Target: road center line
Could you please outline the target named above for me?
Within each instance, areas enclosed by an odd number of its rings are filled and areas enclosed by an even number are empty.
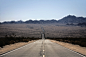
[[[45,55],[42,56],[45,57]]]
[[[44,49],[43,52],[45,51]]]

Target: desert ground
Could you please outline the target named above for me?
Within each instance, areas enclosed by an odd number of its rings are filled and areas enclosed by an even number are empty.
[[[40,35],[41,31],[41,29],[40,25],[36,24],[37,25],[33,24],[4,24],[0,25],[0,37],[5,37],[5,35],[9,35],[14,34],[17,36],[15,37],[41,37],[41,33]]]
[[[18,37],[33,37],[38,38],[36,37],[41,38],[41,35],[42,31],[41,27],[43,27],[45,32],[45,37],[48,38],[48,37],[53,38],[60,38],[69,37],[76,38],[74,37],[78,38],[82,37],[80,38],[85,38],[86,36],[86,27],[74,26],[61,25],[55,24],[0,24],[0,37],[5,37],[7,35],[15,34],[17,38]]]
[[[28,37],[41,38],[41,34],[43,33],[42,27],[44,29],[45,37],[46,38],[67,38],[65,37],[70,38],[86,38],[86,27],[76,26],[61,25],[55,24],[0,24],[0,38],[6,37],[6,35],[9,36],[13,34],[17,36],[14,37]],[[80,53],[86,55],[86,53],[83,52],[83,50],[86,50],[86,47],[76,46],[78,45],[67,44],[63,42],[60,42],[52,40],[52,42],[54,42],[63,46],[67,48],[71,49]],[[0,53],[1,54],[2,54],[8,51],[15,49],[24,45],[28,44],[28,42],[26,43],[22,42],[24,43],[20,42],[22,43],[17,43],[4,46],[3,48],[0,47],[1,52]],[[9,47],[13,49],[10,49],[8,50]],[[18,44],[19,46],[16,45]],[[12,48],[13,46],[14,48]]]

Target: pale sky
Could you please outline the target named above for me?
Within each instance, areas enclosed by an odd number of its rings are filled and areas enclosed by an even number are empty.
[[[0,22],[7,21],[16,20],[14,21],[21,20],[25,21],[30,19],[35,20],[41,20],[39,19],[45,20],[49,20],[54,19],[58,20],[64,17],[65,16],[69,15],[70,13],[70,15],[81,16],[86,17],[86,0],[0,0]]]

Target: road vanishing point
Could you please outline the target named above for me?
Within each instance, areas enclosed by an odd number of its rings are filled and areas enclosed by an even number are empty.
[[[42,39],[36,41],[32,43],[30,43],[24,46],[11,51],[3,54],[1,55],[0,56],[1,57],[84,57],[86,56],[82,56],[76,53],[71,51],[64,47],[60,45],[50,41],[51,40],[45,39],[44,40],[44,35],[42,32]]]

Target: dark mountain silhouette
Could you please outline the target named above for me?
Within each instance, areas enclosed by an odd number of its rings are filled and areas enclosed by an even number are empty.
[[[84,23],[79,23],[76,25],[81,26],[86,26],[86,23],[82,22]]]
[[[81,23],[86,23],[86,18],[84,17],[77,17],[73,15],[68,15],[68,16],[61,18],[63,19],[58,20],[58,21],[54,19],[50,20],[38,20],[40,21],[36,20],[29,20],[25,21],[25,22],[21,20],[17,21],[8,21],[10,22],[6,21],[5,21],[1,23],[0,24],[7,24],[20,23],[24,23],[31,24],[29,23],[37,24],[41,24],[54,23],[61,23],[62,24],[73,25],[75,22],[76,24]]]
[[[20,23],[24,23],[31,24],[29,23],[36,24],[40,24],[53,23],[57,23],[57,20],[51,19],[53,20],[38,20],[40,21],[36,20],[29,20],[25,21],[25,22],[21,20],[19,21],[5,21],[1,23],[3,24],[12,24],[16,23],[14,24]]]
[[[82,22],[86,23],[86,18],[84,17],[77,17],[73,15],[69,15],[65,17],[59,20],[58,19],[58,23],[65,23],[69,24],[78,23],[84,23]]]
[[[20,20],[15,23],[24,23],[22,22],[24,21]]]

